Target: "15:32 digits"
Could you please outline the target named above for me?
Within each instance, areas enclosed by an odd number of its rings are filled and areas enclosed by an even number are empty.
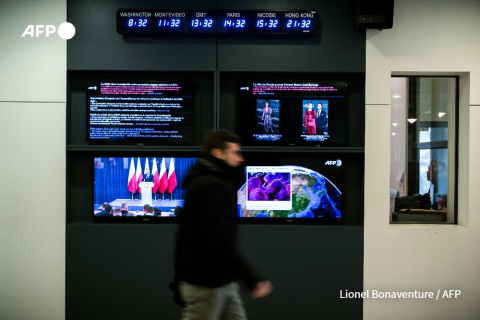
[[[276,19],[271,19],[267,20],[262,19],[258,20],[257,19],[256,27],[259,28],[277,28],[278,24],[278,20]]]

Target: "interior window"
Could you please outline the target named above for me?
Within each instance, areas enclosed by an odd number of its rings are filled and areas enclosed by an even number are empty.
[[[390,188],[390,223],[456,223],[456,183],[457,135],[456,135],[458,104],[458,79],[454,77],[423,77],[392,77],[391,84],[392,89],[391,118],[391,165]]]

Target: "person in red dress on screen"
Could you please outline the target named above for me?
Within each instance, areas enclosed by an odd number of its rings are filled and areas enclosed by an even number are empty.
[[[308,108],[305,112],[304,121],[304,125],[306,128],[306,134],[309,135],[315,135],[316,133],[316,125],[315,121],[316,117],[316,113],[313,109],[313,102],[309,102],[308,107]]]

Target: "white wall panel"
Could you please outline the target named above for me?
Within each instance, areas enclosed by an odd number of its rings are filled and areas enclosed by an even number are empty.
[[[0,141],[0,162],[2,170],[2,177],[0,187],[0,202],[2,207],[0,214],[0,319],[63,319],[65,310],[65,193],[65,103],[0,103],[0,126],[3,137]]]
[[[39,37],[22,36],[28,25],[54,25],[56,29],[62,23],[66,21],[66,0],[42,0],[38,1],[18,0],[2,0],[0,6],[0,68],[1,72],[0,81],[0,101],[23,101],[66,102],[66,41],[60,38],[57,33],[51,35],[47,38],[44,33]]]
[[[479,138],[480,107],[471,106],[480,103],[480,61],[477,57],[480,47],[480,39],[477,32],[480,28],[480,1],[429,1],[397,0],[396,4],[393,30],[367,30],[366,100],[365,205],[365,251],[364,290],[401,291],[433,291],[455,289],[461,290],[461,296],[456,299],[364,299],[364,319],[477,319],[480,312],[480,305],[476,302],[480,292],[480,275],[476,269],[480,262],[478,246],[480,242],[479,209],[480,170],[476,164],[480,155]],[[389,207],[387,195],[389,171],[390,129],[390,78],[392,74],[448,74],[460,75],[460,87],[458,204],[459,225],[389,225],[388,220]],[[379,104],[388,105],[386,110]]]
[[[15,0],[3,0],[0,6],[0,132],[0,165],[2,172],[0,183],[0,320],[33,319],[65,319],[65,171],[66,165],[65,156],[66,42],[56,34],[46,37],[21,37],[28,25],[53,25],[57,27],[66,20],[66,0],[43,0],[37,1]]]
[[[470,100],[472,104],[480,104],[480,60],[477,55],[480,50],[480,41],[478,35],[480,28],[480,1],[470,0],[440,0],[436,1],[398,0],[395,3],[393,28],[389,30],[367,30],[366,80],[366,104],[390,104],[389,85],[389,78],[392,72],[418,72],[422,73],[445,72],[471,72],[471,85],[478,90],[472,90]]]

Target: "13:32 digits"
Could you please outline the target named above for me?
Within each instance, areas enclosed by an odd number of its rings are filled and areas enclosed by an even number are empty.
[[[202,19],[204,20],[197,19],[193,19],[191,22],[191,27],[196,28],[212,28],[213,24],[213,19]]]

